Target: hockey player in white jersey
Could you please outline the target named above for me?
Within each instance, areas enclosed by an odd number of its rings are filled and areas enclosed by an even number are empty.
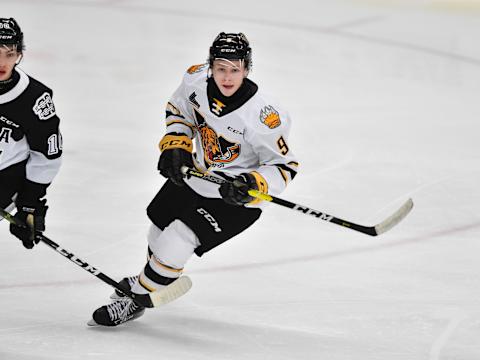
[[[52,90],[20,70],[17,66],[23,56],[24,47],[23,34],[17,22],[12,18],[0,18],[0,207],[10,210],[15,204],[18,210],[15,216],[30,226],[26,229],[10,224],[10,232],[20,239],[26,248],[32,249],[36,241],[34,234],[45,230],[45,217],[47,209],[45,196],[48,187],[60,169],[62,150],[61,135],[59,129],[59,121],[52,99]]]
[[[159,143],[161,153],[158,165],[159,172],[168,179],[147,208],[147,214],[152,223],[148,235],[149,260],[139,276],[122,279],[122,283],[136,293],[144,294],[161,289],[179,278],[188,259],[194,254],[200,256],[245,230],[260,217],[264,204],[247,193],[249,188],[275,195],[279,194],[296,175],[298,164],[288,144],[288,137],[291,123],[289,116],[282,108],[258,91],[258,86],[247,77],[252,65],[250,44],[243,33],[221,33],[216,38],[210,48],[208,63],[189,67],[179,88],[173,94],[166,107],[166,134]],[[90,325],[115,326],[144,314],[144,309],[129,298],[118,296],[114,303],[100,307],[94,313]],[[186,166],[230,180],[237,180],[220,186],[197,178],[185,178],[181,166]]]

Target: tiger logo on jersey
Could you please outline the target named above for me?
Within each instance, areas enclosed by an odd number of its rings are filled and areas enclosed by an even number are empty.
[[[280,117],[278,112],[270,105],[268,105],[263,108],[260,113],[260,121],[264,124],[271,129],[278,127],[281,123]]]
[[[204,63],[206,64],[203,64],[193,65],[188,68],[187,71],[188,74],[192,74],[200,72],[209,64]]]
[[[219,137],[215,131],[209,126],[205,125],[200,127],[200,133],[202,140],[202,146],[204,150],[205,156],[205,160],[208,164],[217,163],[229,163],[235,160],[239,156],[240,152],[240,145],[231,142],[227,140],[221,136]]]
[[[208,159],[213,160],[220,152],[220,148],[218,142],[218,137],[216,133],[213,129],[206,125],[200,127],[200,133],[202,140],[202,144]]]
[[[214,163],[230,163],[239,157],[240,153],[240,145],[229,141],[222,136],[219,136],[206,122],[202,114],[194,108],[197,127],[201,137],[202,143],[202,147],[204,151],[204,161],[210,166],[214,166]]]

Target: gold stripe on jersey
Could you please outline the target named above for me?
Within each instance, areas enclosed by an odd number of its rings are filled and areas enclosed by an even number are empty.
[[[298,163],[294,162],[290,162],[289,161],[288,166],[284,164],[275,164],[275,165],[279,170],[280,171],[286,182],[288,182],[294,179],[297,173],[297,172],[296,168],[294,171],[293,167],[298,167]],[[289,175],[289,179],[287,175],[287,173]],[[286,180],[285,178],[286,176],[287,178]]]
[[[193,145],[191,140],[188,136],[184,135],[174,135],[166,134],[161,140],[159,144],[159,148],[161,152],[169,149],[180,148],[185,150],[191,153],[193,149]]]
[[[279,171],[281,175],[284,180],[285,184],[288,184],[288,178],[285,171],[281,168],[277,166],[277,168]]]

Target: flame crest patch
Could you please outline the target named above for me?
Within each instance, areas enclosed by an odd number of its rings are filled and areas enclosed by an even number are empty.
[[[278,111],[275,110],[273,106],[269,105],[263,108],[260,113],[260,121],[265,125],[271,129],[277,128],[281,123],[280,117]]]

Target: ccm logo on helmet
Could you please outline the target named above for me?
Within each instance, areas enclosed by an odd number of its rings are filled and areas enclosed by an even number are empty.
[[[213,228],[215,232],[221,232],[222,230],[217,222],[213,217],[212,215],[208,213],[205,209],[202,208],[198,208],[197,211],[200,214],[208,221]]]

